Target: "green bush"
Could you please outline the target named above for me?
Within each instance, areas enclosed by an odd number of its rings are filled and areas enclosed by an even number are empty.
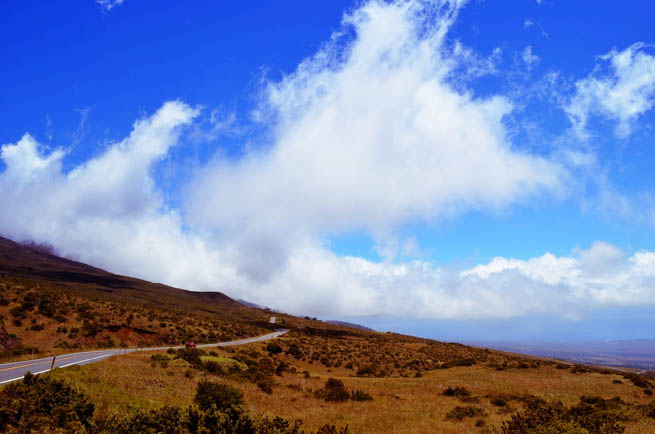
[[[51,432],[59,430],[63,432],[84,432],[91,427],[94,409],[94,404],[85,396],[63,382],[47,379],[32,375],[28,372],[22,381],[12,383],[4,387],[0,392],[0,432],[11,432],[10,427],[15,432],[35,433],[42,432]]]
[[[193,401],[203,410],[208,410],[213,406],[219,410],[223,410],[228,409],[234,406],[239,406],[243,404],[243,394],[237,389],[227,384],[213,382],[204,380],[198,382],[196,394]]]
[[[596,397],[582,397],[579,404],[568,409],[560,402],[547,402],[538,398],[533,398],[526,401],[526,410],[513,414],[509,421],[503,423],[500,429],[499,434],[622,434],[625,429],[619,422],[628,418],[626,411],[628,405],[624,402],[617,398],[609,400]]]
[[[169,367],[168,366],[169,359],[167,356],[160,354],[154,354],[150,356],[151,364],[153,367],[157,364],[161,365],[159,366],[163,368]]]

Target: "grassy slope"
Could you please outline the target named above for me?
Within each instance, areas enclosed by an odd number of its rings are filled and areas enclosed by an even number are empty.
[[[166,368],[151,362],[148,354],[134,354],[79,368],[55,371],[54,376],[78,385],[97,402],[99,414],[128,414],[139,409],[150,409],[165,405],[191,405],[197,381],[207,377],[232,384],[244,392],[248,408],[251,412],[304,420],[306,428],[315,429],[327,423],[349,426],[354,433],[428,433],[436,432],[453,433],[479,432],[492,426],[498,426],[515,411],[523,408],[522,396],[532,395],[573,405],[584,395],[610,398],[617,396],[630,403],[645,404],[652,401],[643,391],[621,376],[618,371],[577,373],[553,363],[541,363],[530,368],[510,368],[499,370],[485,363],[429,371],[420,376],[358,377],[351,369],[327,367],[319,363],[299,360],[283,353],[273,356],[267,354],[263,344],[254,344],[231,352],[218,349],[218,356],[224,358],[237,357],[240,352],[258,351],[261,357],[271,357],[277,361],[284,361],[292,367],[276,378],[272,394],[265,393],[253,383],[228,377],[221,378],[192,368],[182,360],[172,360]],[[375,398],[370,402],[329,403],[315,398],[313,391],[322,388],[329,377],[340,378],[348,389],[363,390]],[[446,413],[458,405],[472,405],[485,409],[486,417],[465,419],[461,422],[446,420]],[[641,417],[625,423],[627,433],[638,434],[655,432],[655,419]],[[468,388],[473,402],[465,403],[455,397],[442,396],[447,386]],[[278,342],[287,348],[297,339],[292,336],[280,338]],[[503,406],[493,405],[490,400],[501,397],[508,403]],[[476,419],[484,420],[484,427],[475,427]],[[367,349],[376,352],[373,342]]]

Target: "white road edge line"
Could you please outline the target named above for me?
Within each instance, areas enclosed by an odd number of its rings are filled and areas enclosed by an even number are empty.
[[[64,368],[82,363],[93,360],[105,357],[110,357],[115,355],[117,354],[105,354],[103,355],[102,355],[91,358],[78,361],[64,365],[55,367],[55,369],[62,368]]]
[[[75,365],[89,361],[105,357],[110,357],[116,354],[103,354],[105,355],[98,356],[91,358],[78,361],[64,365],[59,366],[55,366],[54,369],[63,368],[69,367]],[[22,376],[7,380],[1,381],[0,384],[3,384],[19,380],[24,378],[24,374]],[[38,372],[34,372],[33,375],[37,375],[51,371],[51,369],[46,369]]]
[[[0,384],[3,384],[19,380],[24,378],[25,375],[22,376],[0,382]],[[44,373],[50,371],[50,369],[46,369],[38,372],[33,373],[33,375],[36,375]]]

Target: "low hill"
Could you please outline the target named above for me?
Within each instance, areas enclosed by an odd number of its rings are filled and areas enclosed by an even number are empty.
[[[251,311],[244,305],[219,292],[194,292],[116,274],[78,262],[57,256],[34,244],[22,245],[0,236],[0,272],[9,276],[26,279],[75,290],[83,291],[86,296],[101,295],[106,298],[116,298],[123,302],[136,303],[140,305],[155,305],[160,308],[195,310],[219,313],[237,311],[240,318],[246,317],[250,314],[256,316],[255,311]]]

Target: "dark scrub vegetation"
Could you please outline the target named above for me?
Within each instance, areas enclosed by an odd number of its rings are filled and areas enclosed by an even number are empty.
[[[52,380],[47,377],[35,376],[28,373],[23,380],[5,386],[0,392],[0,432],[11,434],[42,433],[79,433],[112,434],[150,433],[173,434],[227,433],[242,434],[304,434],[301,421],[291,422],[281,418],[251,417],[243,406],[243,397],[240,391],[229,385],[207,381],[199,382],[194,400],[195,404],[184,409],[176,406],[167,406],[146,412],[138,412],[129,416],[113,416],[106,418],[94,418],[95,407],[89,398],[62,381]],[[347,434],[348,427],[338,428],[332,425],[325,425],[318,430],[316,434]]]

